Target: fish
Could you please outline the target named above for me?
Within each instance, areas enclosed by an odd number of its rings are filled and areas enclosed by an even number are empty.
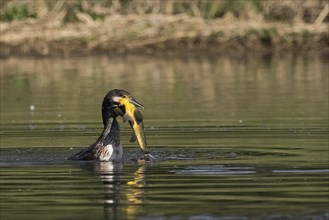
[[[130,141],[131,143],[137,141],[140,147],[140,148],[144,154],[149,154],[149,151],[147,147],[147,144],[144,132],[143,115],[139,109],[134,105],[130,103],[126,103],[125,106],[125,113],[123,117],[123,121],[124,123],[129,122],[130,125],[133,130],[133,132]]]

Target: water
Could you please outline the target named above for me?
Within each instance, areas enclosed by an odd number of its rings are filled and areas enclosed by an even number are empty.
[[[120,57],[99,57],[60,59],[15,59],[1,60],[1,92],[0,219],[193,219],[329,219],[328,114],[328,69],[327,60],[317,55],[287,53],[279,56],[213,57],[140,57],[136,56]],[[147,139],[152,154],[157,158],[157,163],[139,164],[135,162],[141,155],[136,145],[129,143],[131,132],[129,126],[122,123],[122,143],[124,147],[124,161],[120,164],[66,161],[66,158],[94,141],[101,131],[100,103],[107,91],[113,88],[122,88],[131,92],[146,108],[144,113]]]

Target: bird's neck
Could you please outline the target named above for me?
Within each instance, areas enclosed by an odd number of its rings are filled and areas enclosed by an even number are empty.
[[[120,128],[116,118],[110,117],[104,124],[104,128],[101,136],[101,140],[105,145],[110,144],[120,145]]]

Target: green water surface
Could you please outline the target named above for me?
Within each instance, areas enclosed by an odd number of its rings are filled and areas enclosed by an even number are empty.
[[[328,90],[328,68],[327,59],[318,55],[286,53],[271,56],[251,55],[240,57],[212,56],[192,57],[156,57],[146,56],[100,57],[54,59],[11,59],[1,60],[1,73],[0,176],[0,219],[187,219],[195,220],[212,219],[329,219]],[[102,128],[100,110],[103,96],[112,88],[120,88],[128,91],[145,106],[144,117],[146,137],[152,154],[157,158],[157,162],[150,164],[138,164],[134,161],[142,156],[136,143],[129,143],[131,132],[129,127],[121,122],[121,141],[124,148],[124,161],[120,164],[89,162],[72,162],[65,159],[80,149],[89,145],[97,138]]]

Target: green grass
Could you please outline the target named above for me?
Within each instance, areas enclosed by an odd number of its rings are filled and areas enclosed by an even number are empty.
[[[21,20],[23,19],[30,18],[34,18],[36,17],[36,13],[29,10],[29,9],[26,5],[22,4],[23,5],[18,5],[10,7],[3,8],[0,13],[0,20],[5,21]]]
[[[312,17],[309,22],[312,22],[318,15],[316,11],[322,10],[328,0],[308,0],[300,1],[292,0],[280,1],[258,0],[74,0],[66,1],[44,0],[31,1],[23,0],[1,0],[0,5],[1,9],[0,20],[5,21],[19,20],[27,18],[35,18],[38,16],[36,12],[41,11],[48,11],[54,13],[65,13],[65,17],[64,22],[72,22],[77,21],[76,12],[88,14],[92,20],[102,20],[107,16],[113,14],[170,14],[174,15],[181,14],[187,14],[191,16],[197,16],[209,19],[219,18],[224,16],[228,13],[232,14],[236,17],[240,17],[244,18],[259,15],[263,16],[266,20],[273,21],[291,22],[296,18]],[[313,14],[309,14],[313,11]]]

